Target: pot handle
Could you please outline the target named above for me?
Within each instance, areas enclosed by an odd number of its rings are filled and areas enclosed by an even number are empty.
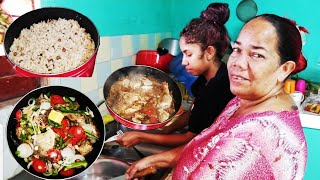
[[[98,108],[103,104],[105,103],[105,100],[101,100],[103,101],[100,101],[97,105]]]
[[[163,48],[157,48],[157,52],[160,56],[168,54],[169,51],[167,49]]]

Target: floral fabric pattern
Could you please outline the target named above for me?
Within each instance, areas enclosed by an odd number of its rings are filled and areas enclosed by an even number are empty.
[[[214,124],[213,124],[190,142],[185,148],[173,173],[172,179],[263,179],[303,179],[307,158],[307,147],[300,120],[298,111],[289,112],[287,111],[278,112],[268,111],[260,113],[254,113],[242,116],[238,118],[232,118],[233,113],[238,109],[240,100],[237,97],[231,100]]]

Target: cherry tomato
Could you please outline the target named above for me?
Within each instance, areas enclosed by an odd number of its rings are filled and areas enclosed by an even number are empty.
[[[66,134],[62,129],[58,128],[52,128],[53,131],[64,139],[66,138]]]
[[[60,175],[65,176],[70,176],[74,174],[75,173],[75,169],[73,168],[71,169],[70,169],[66,171],[62,170],[58,173],[60,173]]]
[[[59,150],[52,148],[53,149],[49,149],[47,152],[47,155],[50,160],[55,163],[59,161],[60,159],[61,161],[62,156]]]
[[[19,127],[20,127],[20,122],[16,123],[16,128]]]
[[[68,134],[72,135],[76,138],[81,139],[83,137],[84,133],[84,129],[80,126],[74,126],[70,128],[69,127]]]
[[[62,96],[58,95],[51,95],[50,100],[52,105],[53,104],[64,104],[65,102]]]
[[[79,140],[83,140],[87,138],[87,135],[85,134],[83,134],[82,137],[78,138]]]
[[[20,121],[21,121],[22,117],[22,112],[19,108],[18,112],[17,110],[15,115],[17,120]]]
[[[70,125],[68,120],[64,118],[61,122],[62,128],[60,129],[65,130],[67,130],[69,128],[69,124]]]
[[[69,145],[73,146],[77,144],[79,141],[79,139],[77,138],[70,138],[68,144]]]
[[[35,158],[33,158],[32,162],[33,160],[32,166],[36,172],[41,173],[47,172],[46,171],[46,163],[43,161],[39,159]]]

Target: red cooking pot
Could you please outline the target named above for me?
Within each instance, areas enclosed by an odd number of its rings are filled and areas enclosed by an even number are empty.
[[[72,19],[77,21],[81,27],[85,29],[87,33],[89,33],[95,44],[95,50],[91,57],[82,65],[72,70],[65,72],[53,74],[45,74],[33,72],[21,67],[14,62],[8,58],[19,76],[26,77],[88,77],[92,76],[95,64],[96,57],[100,43],[100,39],[99,34],[97,29],[91,20],[87,17],[80,13],[70,9],[57,7],[45,7],[47,8],[42,8],[31,11],[21,16],[12,23],[7,30],[5,35],[4,44],[4,49],[7,56],[10,52],[10,48],[13,43],[14,39],[19,37],[21,30],[25,28],[29,28],[33,24],[38,23],[42,21],[46,21],[50,19],[56,19],[63,18],[68,20]]]
[[[167,72],[169,71],[169,64],[173,58],[174,57],[170,54],[168,52],[163,54],[159,53],[159,51],[155,50],[141,50],[140,52],[139,50],[136,56],[136,65],[144,65],[153,67],[161,70]]]
[[[17,102],[10,115],[7,125],[7,142],[11,153],[20,166],[24,168],[25,171],[34,176],[43,179],[68,179],[76,176],[88,169],[95,161],[99,157],[104,145],[105,133],[106,135],[104,123],[99,110],[95,104],[84,94],[74,89],[68,87],[60,86],[47,86],[38,88],[28,93]],[[94,113],[93,122],[101,135],[93,145],[93,149],[85,158],[89,165],[85,168],[84,167],[76,169],[74,174],[70,176],[63,176],[59,174],[55,176],[46,176],[42,173],[39,173],[34,170],[33,167],[28,168],[27,163],[23,158],[19,158],[15,153],[17,151],[17,147],[21,144],[16,134],[16,126],[18,122],[16,118],[16,112],[20,109],[28,105],[28,101],[32,98],[36,98],[40,96],[40,94],[48,94],[46,93],[56,94],[61,96],[65,96],[74,97],[80,105],[80,110],[85,110],[86,106]]]
[[[173,96],[174,105],[175,113],[170,116],[167,120],[159,123],[149,124],[139,124],[124,118],[119,115],[113,111],[111,107],[106,103],[107,108],[110,113],[114,118],[116,120],[125,126],[137,130],[149,130],[156,129],[162,127],[171,121],[179,112],[180,108],[182,104],[182,95],[180,89],[175,80],[166,73],[158,69],[149,66],[137,65],[135,66],[130,66],[121,68],[112,73],[107,79],[104,85],[103,92],[105,100],[107,100],[111,86],[121,78],[129,75],[140,74],[155,78],[161,82],[167,82],[169,86],[169,91],[171,91]]]

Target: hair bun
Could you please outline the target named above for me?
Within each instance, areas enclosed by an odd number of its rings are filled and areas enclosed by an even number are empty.
[[[295,74],[304,70],[305,68],[306,70],[307,65],[307,61],[303,55],[302,54],[301,52],[300,55],[300,56],[296,63],[296,67],[295,68],[291,73],[291,74]]]
[[[212,3],[205,9],[207,10],[202,11],[200,17],[208,20],[213,21],[219,24],[224,25],[228,20],[230,15],[230,11],[228,7],[228,4],[224,3]]]

